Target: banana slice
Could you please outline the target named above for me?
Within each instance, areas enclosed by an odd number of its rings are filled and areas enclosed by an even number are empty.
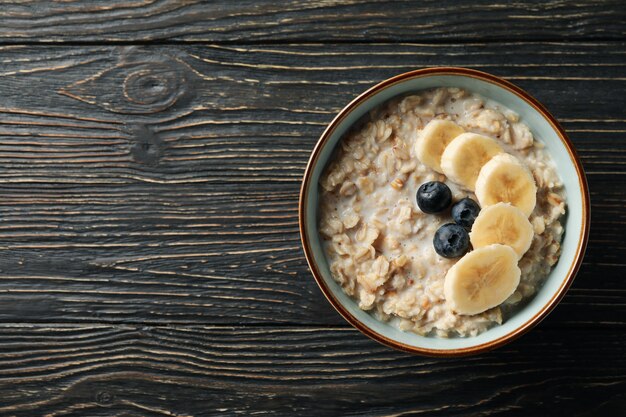
[[[509,246],[515,251],[519,260],[530,247],[534,234],[533,227],[524,213],[516,207],[508,203],[498,203],[481,210],[474,223],[470,235],[470,240],[474,249],[476,249],[496,243]]]
[[[444,150],[441,159],[441,167],[444,174],[453,181],[469,189],[474,192],[476,180],[481,169],[493,156],[503,152],[502,148],[498,144],[495,140],[485,136],[468,132],[460,135],[453,139]]]
[[[416,155],[421,162],[438,172],[442,174],[441,163],[441,157],[447,145],[457,136],[464,132],[464,129],[452,121],[435,119],[431,121],[425,126],[417,140],[416,145]]]
[[[514,292],[519,283],[521,272],[517,264],[518,258],[514,250],[507,246],[498,244],[494,244],[480,248],[468,253],[449,269],[444,281],[444,294],[447,301],[456,313],[470,315],[481,313],[502,303]]]
[[[475,184],[475,194],[482,208],[490,206],[500,202],[507,202],[517,207],[528,217],[532,212],[536,204],[537,187],[531,174],[527,168],[516,158],[509,154],[503,153],[495,156],[484,165],[480,171]]]

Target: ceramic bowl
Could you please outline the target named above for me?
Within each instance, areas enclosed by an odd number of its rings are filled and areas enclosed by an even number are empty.
[[[313,151],[304,174],[299,203],[299,223],[302,243],[308,263],[314,277],[327,299],[346,320],[366,335],[388,346],[408,352],[434,356],[457,356],[482,352],[501,346],[526,332],[542,320],[560,301],[571,284],[582,262],[589,231],[590,209],[588,187],[582,166],[567,135],[552,115],[535,99],[515,85],[489,74],[470,69],[445,67],[417,70],[396,76],[382,82],[363,93],[341,110],[323,133]],[[409,332],[404,332],[375,318],[359,308],[355,301],[345,294],[331,276],[317,229],[318,191],[319,179],[335,147],[347,130],[370,110],[395,96],[435,87],[459,87],[493,100],[518,113],[523,121],[527,123],[534,135],[542,140],[557,166],[558,172],[564,183],[567,201],[567,213],[564,223],[565,232],[562,244],[562,254],[541,288],[531,301],[503,323],[474,337],[460,338],[443,338],[422,336]]]

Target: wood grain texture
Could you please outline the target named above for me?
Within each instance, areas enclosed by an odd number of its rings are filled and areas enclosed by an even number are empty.
[[[0,327],[0,364],[0,413],[4,416],[225,416],[243,415],[372,416],[424,415],[435,416],[474,416],[486,411],[495,416],[561,415],[582,416],[619,416],[626,406],[626,350],[621,335],[604,328],[584,329],[585,337],[580,337],[580,328],[564,328],[557,332],[540,327],[513,344],[493,352],[470,358],[450,359],[420,358],[391,350],[363,337],[355,329],[341,328],[212,327],[58,326],[5,324]],[[594,401],[579,401],[582,394]]]
[[[343,325],[343,321],[325,301],[309,273],[300,248],[297,226],[297,200],[301,176],[310,152],[322,130],[340,108],[368,86],[391,75],[419,67],[438,65],[460,65],[483,69],[516,82],[540,99],[565,124],[579,152],[588,174],[592,197],[592,230],[588,255],[572,290],[547,323],[609,323],[622,328],[626,322],[626,289],[623,285],[624,263],[626,122],[621,92],[626,86],[626,52],[625,43],[512,43],[485,47],[481,45],[261,45],[250,47],[197,46],[119,47],[1,47],[0,150],[0,320],[12,322],[60,322],[245,324],[253,323]]]
[[[183,1],[131,0],[97,1],[83,0],[69,3],[65,1],[5,1],[0,10],[0,43],[45,42],[102,42],[193,41],[197,42],[336,41],[462,41],[507,40],[623,39],[626,35],[626,14],[622,2],[617,0],[592,1],[570,0],[549,1],[533,0],[509,2],[444,0],[379,2],[364,0],[336,1],[217,1]]]
[[[0,322],[0,416],[287,416],[623,416],[626,409],[626,262],[624,258],[626,227],[626,120],[623,95],[626,85],[626,12],[621,1],[450,1],[237,1],[8,1],[0,1]],[[322,296],[309,273],[300,248],[297,226],[297,199],[301,175],[314,142],[337,111],[366,88],[387,77],[418,67],[456,65],[481,69],[512,80],[542,101],[565,126],[580,153],[591,186],[592,230],[588,254],[573,287],[556,310],[532,332],[497,351],[470,358],[443,360],[414,357],[378,345],[344,323]]]

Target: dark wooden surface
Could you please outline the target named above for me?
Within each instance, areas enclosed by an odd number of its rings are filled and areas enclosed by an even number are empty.
[[[466,416],[519,415],[626,416],[626,167],[626,14],[620,2],[401,2],[391,5],[374,2],[1,2],[0,15],[0,416],[228,416],[235,415]],[[414,68],[455,64],[484,70],[515,82],[542,101],[564,125],[581,156],[592,191],[592,230],[586,259],[573,287],[558,308],[531,333],[495,352],[454,360],[422,358],[396,352],[371,341],[347,325],[324,299],[309,273],[298,242],[297,211],[299,184],[311,148],[334,114],[361,91],[385,78]]]
[[[246,43],[254,42],[343,41],[406,41],[427,40],[433,42],[479,40],[499,41],[503,39],[528,40],[624,39],[626,11],[622,0],[585,1],[575,0],[544,1],[534,0],[499,2],[484,0],[467,1],[445,0],[401,1],[352,0],[342,1],[259,0],[229,1],[80,0],[69,3],[63,1],[9,1],[0,13],[0,39],[9,43],[62,41],[97,42],[143,42],[155,40]]]

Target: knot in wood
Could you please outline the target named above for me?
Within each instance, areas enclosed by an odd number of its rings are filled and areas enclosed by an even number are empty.
[[[130,126],[131,140],[134,142],[131,147],[130,150],[133,157],[136,161],[149,165],[157,165],[164,151],[165,145],[162,139],[150,129],[146,126],[142,124],[135,124]]]
[[[173,105],[180,96],[185,90],[185,79],[184,74],[166,65],[159,63],[160,64],[144,65],[127,75],[123,83],[123,90],[124,96],[128,101],[147,108],[154,107],[161,110]]]
[[[96,402],[101,405],[108,406],[112,404],[114,400],[114,395],[111,393],[107,391],[101,391],[96,394]]]
[[[189,98],[190,92],[188,86],[190,80],[188,67],[183,63],[171,57],[158,55],[147,57],[143,54],[138,56],[131,56],[132,60],[126,60],[111,68],[74,83],[60,90],[60,93],[81,101],[99,106],[116,113],[139,115],[147,115],[157,113],[168,109],[185,97]]]

